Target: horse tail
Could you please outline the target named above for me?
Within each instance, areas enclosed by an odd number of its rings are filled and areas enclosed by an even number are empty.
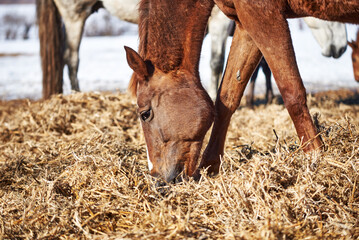
[[[62,93],[63,78],[64,58],[65,38],[60,14],[53,0],[36,0],[37,21],[39,28],[40,51],[42,71],[42,78],[43,88],[42,93],[44,99],[48,99],[52,94]]]

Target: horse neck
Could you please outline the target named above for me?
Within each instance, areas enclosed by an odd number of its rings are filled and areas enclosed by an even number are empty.
[[[213,1],[203,0],[183,0],[179,1],[157,0],[142,0],[139,7],[140,13],[139,23],[140,39],[139,51],[141,56],[147,60],[151,60],[154,66],[165,72],[168,72],[177,68],[184,68],[194,73],[198,72],[199,59],[206,26],[209,17],[214,4]]]

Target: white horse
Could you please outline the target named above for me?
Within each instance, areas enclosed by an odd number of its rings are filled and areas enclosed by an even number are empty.
[[[122,20],[134,23],[138,23],[138,12],[137,7],[140,0],[104,0],[100,1],[96,0],[37,0],[38,18],[40,33],[49,35],[55,31],[62,31],[57,27],[46,25],[52,23],[44,16],[41,24],[40,18],[42,14],[49,14],[51,7],[39,7],[39,5],[50,4],[54,2],[65,26],[66,40],[66,46],[63,55],[57,58],[63,58],[64,62],[68,67],[69,76],[72,90],[80,91],[79,82],[77,77],[79,64],[79,47],[81,42],[85,21],[90,15],[100,7],[104,7],[113,15]],[[214,99],[216,95],[218,83],[221,77],[224,63],[225,46],[227,38],[230,34],[230,29],[231,21],[216,7],[214,7],[209,23],[208,31],[211,36],[211,60],[210,64],[212,73],[211,80],[211,84],[208,90],[211,97]],[[346,32],[344,37],[341,35],[343,27],[345,32],[345,25],[341,24],[341,29],[340,24],[332,25],[328,22],[316,19],[312,19],[310,24],[308,23],[312,30],[314,35],[318,37],[318,41],[321,45],[323,50],[327,56],[334,55],[341,55],[336,51],[346,45]],[[42,52],[41,56],[43,64],[43,78],[46,78],[44,68],[55,71],[57,67],[50,67],[46,61],[50,61],[50,58],[56,58],[53,54],[45,57]],[[48,45],[43,48],[60,48],[58,40],[55,44],[49,44],[48,41],[42,41],[40,35],[40,45]],[[336,47],[326,47],[332,45]],[[44,31],[40,30],[45,27]],[[52,62],[59,60],[55,59]],[[60,80],[62,85],[62,79]]]
[[[211,68],[211,79],[208,91],[212,99],[215,99],[217,92],[217,88],[222,75],[225,55],[226,42],[227,38],[232,31],[231,21],[218,9],[214,8],[212,12],[211,20],[209,23],[208,27],[211,37],[211,60],[210,64]],[[347,33],[345,24],[337,22],[332,22],[310,17],[306,17],[302,19],[310,28],[313,35],[319,44],[322,50],[322,54],[327,57],[339,58],[345,51],[347,46]],[[254,88],[254,83],[251,82],[250,87],[250,95]]]
[[[68,67],[71,84],[71,90],[80,91],[79,82],[77,77],[79,62],[79,47],[81,42],[85,21],[94,11],[101,7],[105,7],[109,12],[122,20],[134,23],[138,23],[138,12],[137,10],[138,0],[104,0],[100,2],[96,0],[53,0],[55,3],[62,17],[65,26],[66,36],[66,47],[64,55],[64,59],[65,63]]]
[[[343,23],[327,21],[319,19],[312,17],[305,17],[303,19],[310,28],[313,35],[319,44],[322,50],[322,56],[329,57],[338,58],[346,51],[347,45],[347,33],[345,24]]]

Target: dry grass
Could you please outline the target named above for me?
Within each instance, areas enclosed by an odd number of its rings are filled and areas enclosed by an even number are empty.
[[[220,175],[213,178],[204,176],[199,182],[189,181],[170,186],[160,191],[153,186],[153,179],[148,175],[144,140],[135,111],[134,103],[125,95],[79,93],[68,96],[56,96],[47,101],[32,102],[26,101],[1,102],[0,110],[0,239],[50,239],[54,238],[133,239],[216,239],[359,239],[359,104],[354,105],[344,104],[342,100],[357,96],[347,92],[343,98],[332,100],[327,95],[309,96],[309,102],[312,113],[320,112],[317,123],[327,147],[327,151],[305,155],[298,147],[298,142],[291,122],[283,105],[257,106],[254,111],[243,107],[234,115],[228,136],[226,152]]]

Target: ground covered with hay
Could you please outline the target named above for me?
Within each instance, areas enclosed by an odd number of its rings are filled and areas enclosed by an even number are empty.
[[[87,239],[163,239],[318,239],[359,239],[359,96],[358,92],[342,91],[307,96],[308,102],[318,128],[327,148],[320,153],[304,154],[300,148],[293,126],[285,109],[282,104],[258,105],[253,109],[241,107],[233,117],[228,135],[227,146],[220,175],[213,177],[203,176],[199,183],[191,180],[169,186],[164,189],[156,189],[153,185],[153,180],[148,174],[144,140],[136,114],[134,102],[127,95],[113,94],[79,93],[66,96],[55,96],[49,100],[35,102],[20,100],[0,103],[0,239]]]

